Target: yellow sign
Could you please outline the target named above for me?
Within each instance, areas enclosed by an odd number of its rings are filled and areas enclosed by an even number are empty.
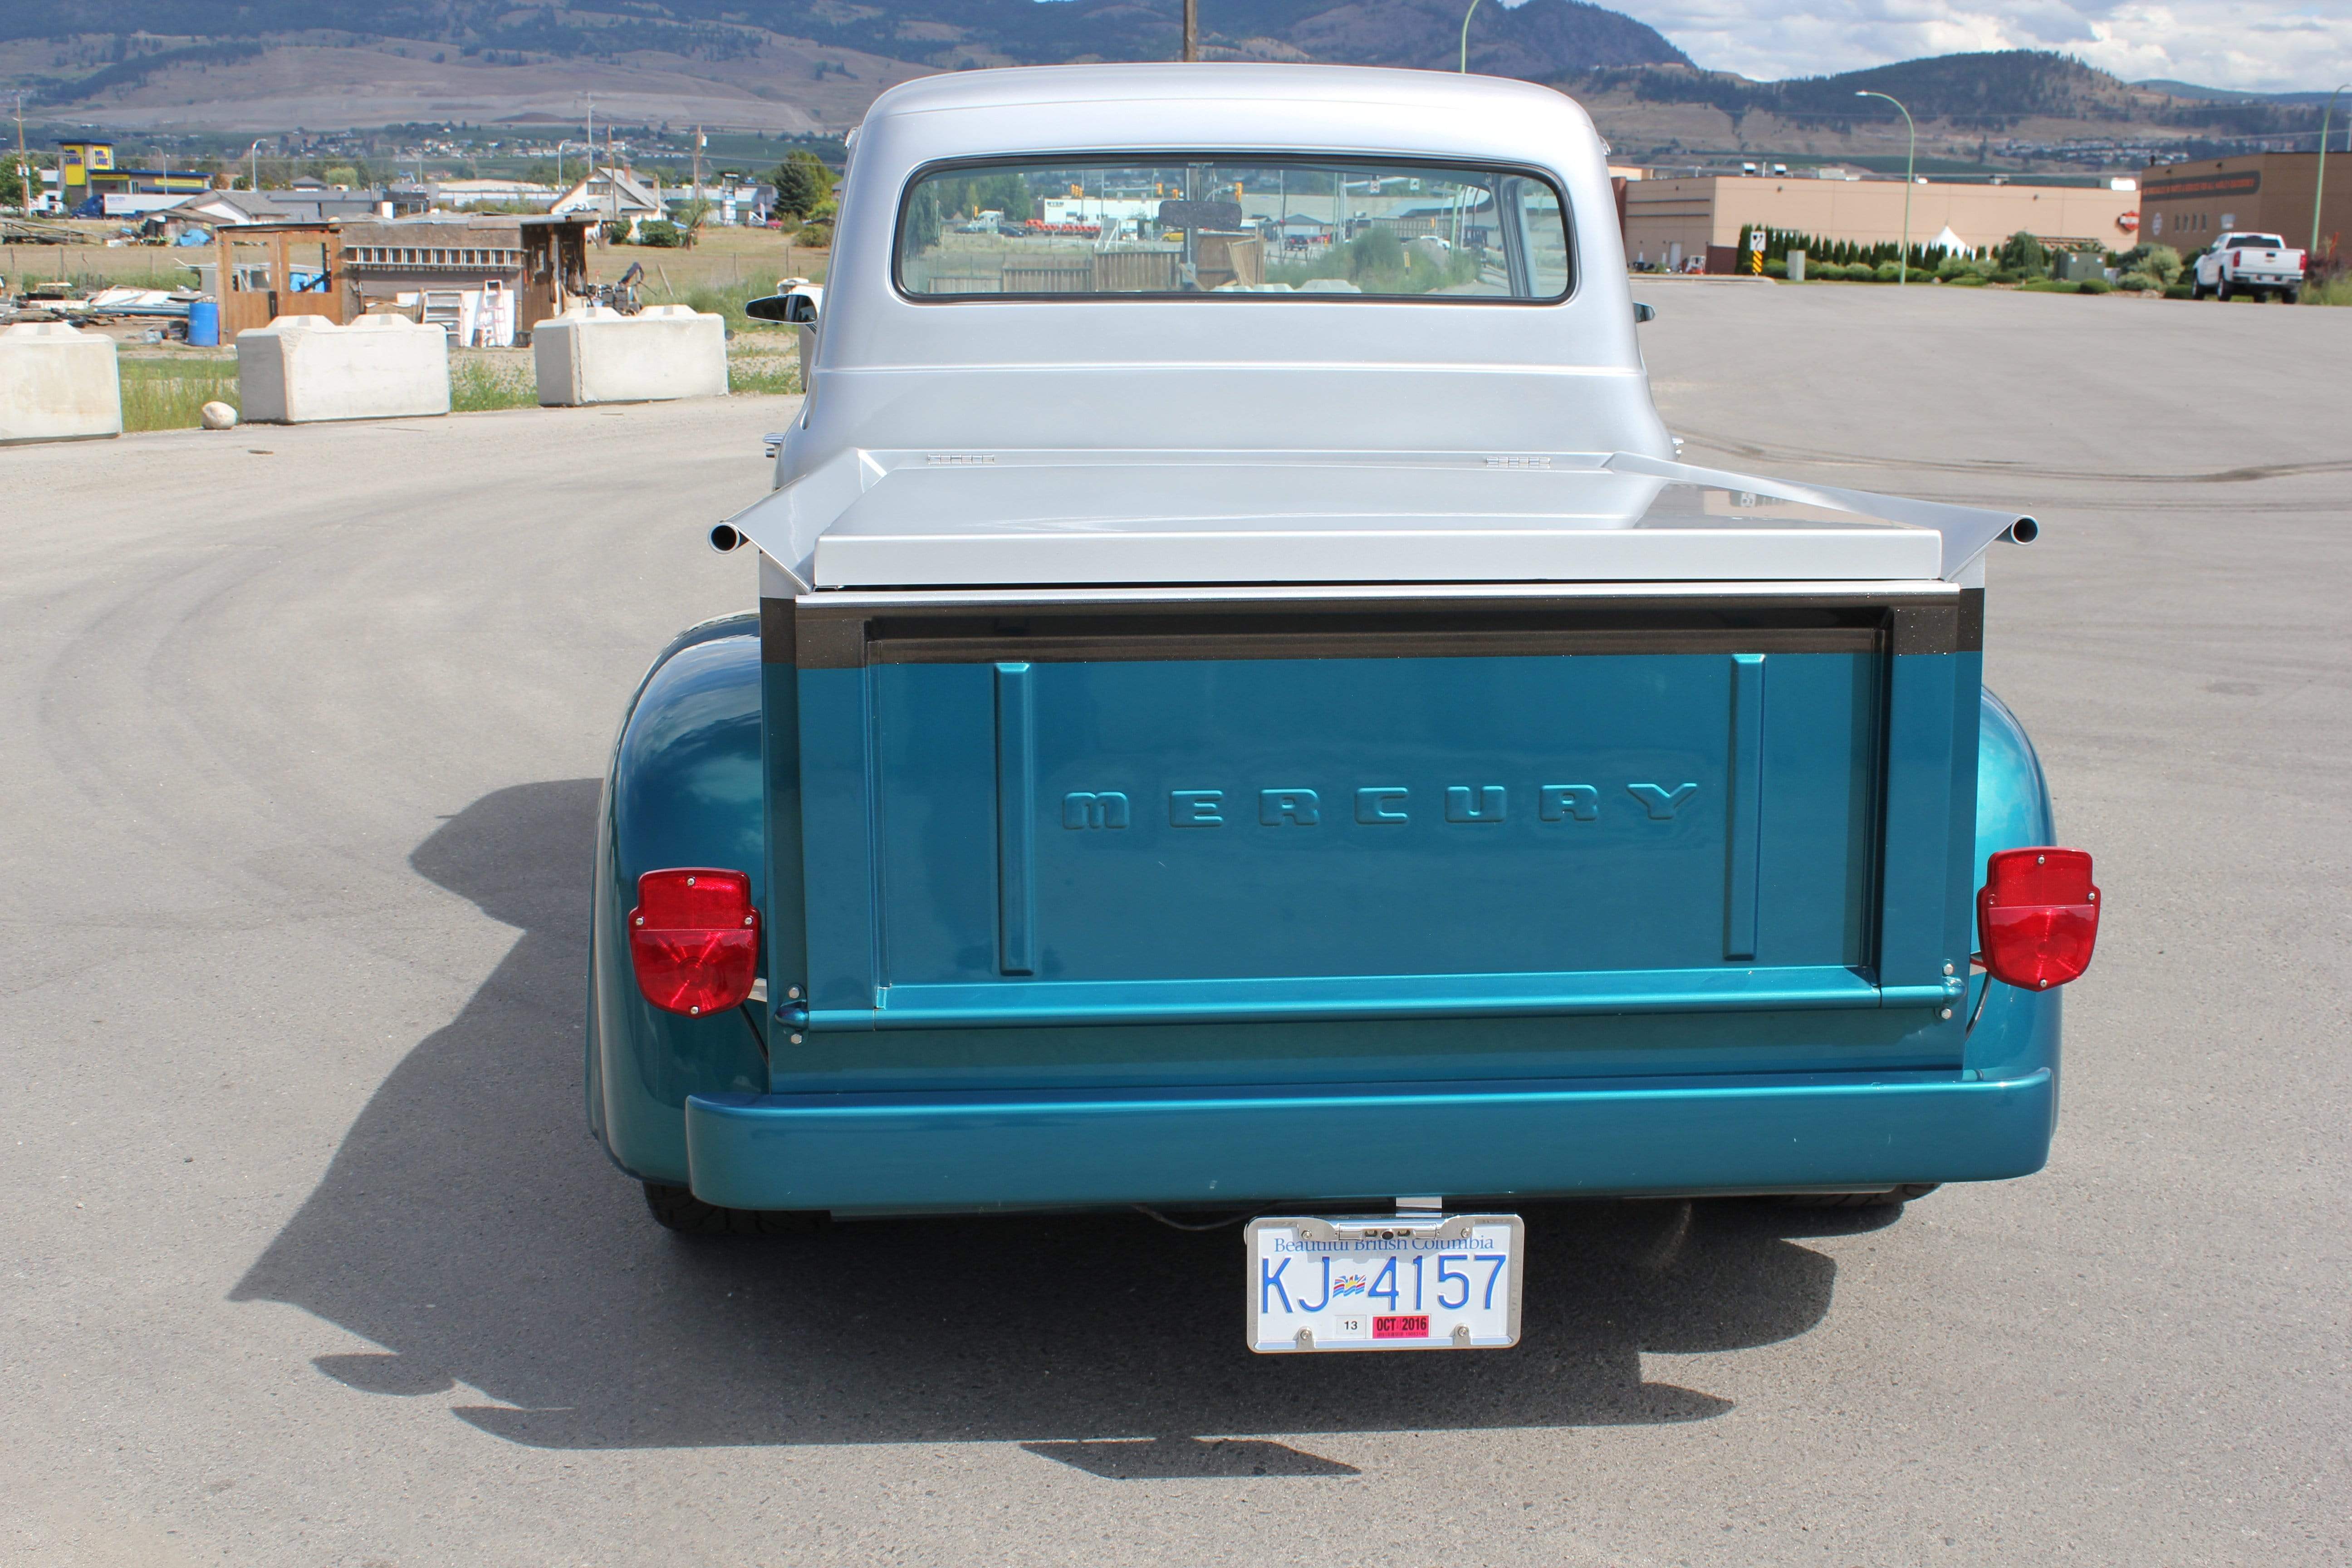
[[[110,146],[101,144],[90,146],[88,150],[88,165],[94,170],[110,170],[113,168],[112,152]]]

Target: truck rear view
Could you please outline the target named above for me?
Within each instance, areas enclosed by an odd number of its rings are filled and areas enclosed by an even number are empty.
[[[1860,1203],[2039,1168],[2054,1120],[2058,998],[2096,930],[2087,859],[2056,847],[2032,747],[1980,683],[1985,551],[2032,520],[1685,467],[1649,405],[1597,142],[1574,105],[1544,90],[1404,73],[1189,66],[993,73],[894,89],[860,130],[803,420],[779,438],[779,489],[720,531],[760,552],[760,616],[692,632],[651,673],[618,743],[601,849],[589,1100],[599,1135],[677,1227],[751,1230],[808,1217],[1132,1205],[1248,1219],[1249,1343],[1262,1351],[1498,1346],[1515,1342],[1523,1236],[1510,1205],[1565,1194],[1773,1193]]]

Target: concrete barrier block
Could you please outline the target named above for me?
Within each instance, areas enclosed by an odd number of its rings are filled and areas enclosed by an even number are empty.
[[[266,327],[241,331],[236,339],[243,416],[247,421],[291,424],[338,420],[446,415],[451,407],[447,338],[442,329],[392,316],[371,316],[343,326],[315,317],[278,317]]]
[[[603,306],[577,307],[533,326],[532,340],[540,404],[547,407],[725,395],[729,385],[724,319],[684,306],[652,306],[632,318]]]
[[[84,333],[67,322],[26,322],[0,330],[0,443],[113,437],[123,429],[116,343],[103,335]]]

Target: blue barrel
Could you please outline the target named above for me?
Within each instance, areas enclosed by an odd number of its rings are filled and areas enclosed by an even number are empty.
[[[200,300],[190,302],[186,341],[193,346],[216,346],[219,342],[219,307],[216,301]]]

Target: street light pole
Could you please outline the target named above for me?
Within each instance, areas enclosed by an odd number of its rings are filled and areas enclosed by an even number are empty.
[[[1467,33],[1471,20],[1481,0],[1471,0],[1471,4],[1465,11],[1461,31],[1460,74],[1467,74]]]
[[[2321,202],[2324,192],[2325,166],[2333,110],[2337,98],[2352,83],[2338,85],[2331,93],[2324,116],[2319,140],[2311,237],[2306,255],[2306,268],[2310,258],[2317,253],[2321,218]],[[2352,134],[2347,134],[2347,147],[2352,147]]]
[[[249,149],[249,155],[251,162],[251,173],[250,188],[257,199],[260,190],[258,169],[257,150],[263,139],[256,139]]]
[[[1907,264],[1912,192],[1916,164],[1916,126],[1906,108],[1891,95],[1877,91],[1858,90],[1855,96],[1883,99],[1895,106],[1905,118],[1909,134],[1908,149],[1906,153],[1906,191],[1904,208],[1902,253],[1899,260],[1898,285],[1907,284]]]
[[[1182,14],[1182,59],[1187,62],[1195,62],[1199,60],[1197,0],[1183,0]]]

